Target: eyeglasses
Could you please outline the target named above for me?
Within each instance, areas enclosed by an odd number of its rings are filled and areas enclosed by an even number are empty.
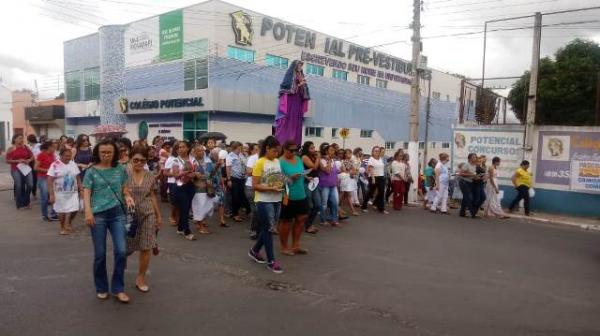
[[[141,159],[135,158],[131,160],[133,161],[132,162],[136,164],[140,163],[144,164],[148,161],[145,159]]]

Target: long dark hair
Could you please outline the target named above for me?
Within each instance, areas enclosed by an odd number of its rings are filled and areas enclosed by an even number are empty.
[[[106,146],[108,145],[113,147],[114,148],[114,152],[113,157],[111,161],[111,165],[112,167],[116,167],[118,165],[119,161],[119,151],[116,144],[113,140],[109,139],[104,139],[94,146],[93,152],[92,155],[92,161],[94,164],[98,164],[101,162],[99,150],[100,146]]]
[[[319,152],[320,152],[322,157],[325,157],[330,146],[329,143],[325,142],[321,144],[319,148]]]
[[[315,144],[311,141],[306,141],[303,145],[301,151],[301,156],[309,156],[310,158],[310,147],[314,145]]]
[[[268,149],[280,146],[280,144],[278,140],[273,136],[270,136],[266,137],[261,145],[259,156],[259,157],[263,157],[265,156]]]
[[[79,134],[77,137],[75,142],[76,146],[75,148],[79,151],[80,148],[83,142],[83,138],[85,137],[88,138],[88,144],[90,144],[89,140],[89,136],[85,134]]]
[[[17,138],[19,137],[23,137],[23,135],[21,134],[14,134],[12,137],[11,144],[13,144],[14,145]]]

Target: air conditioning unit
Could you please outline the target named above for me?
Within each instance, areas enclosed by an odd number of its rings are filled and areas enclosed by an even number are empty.
[[[427,68],[428,64],[428,60],[427,56],[423,55],[420,55],[419,64],[419,70],[425,70]]]

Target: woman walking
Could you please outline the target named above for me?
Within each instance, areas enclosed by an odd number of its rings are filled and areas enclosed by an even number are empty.
[[[358,173],[358,169],[355,166],[352,159],[353,155],[352,150],[346,149],[344,152],[344,158],[341,164],[341,173],[340,184],[341,198],[340,207],[347,205],[350,210],[350,212],[354,217],[359,215],[354,206],[353,198],[353,194],[358,187],[356,178]]]
[[[521,162],[520,167],[515,172],[512,178],[513,184],[517,191],[517,195],[510,205],[509,210],[512,213],[522,199],[524,201],[524,205],[525,215],[528,216],[530,215],[530,200],[529,189],[532,188],[532,178],[528,170],[530,166],[529,161],[525,160]]]
[[[74,231],[71,224],[77,213],[80,209],[80,195],[83,195],[83,189],[81,183],[80,170],[72,160],[72,150],[64,148],[60,150],[60,159],[51,164],[47,172],[47,186],[50,197],[49,201],[53,206],[54,210],[58,215],[60,223],[60,235],[68,235]]]
[[[336,151],[334,147],[324,142],[321,146],[321,155],[319,175],[319,184],[321,191],[321,223],[324,227],[330,225],[334,227],[340,228],[342,227],[338,220],[338,211],[339,201],[337,189],[338,181],[338,169],[334,162]],[[327,214],[327,208],[329,211]]]
[[[314,224],[314,221],[320,211],[322,202],[321,197],[321,191],[319,187],[320,152],[317,151],[313,142],[309,141],[304,143],[301,153],[302,160],[306,174],[305,181],[305,194],[306,192],[309,208],[309,214],[305,222],[305,232],[311,234],[317,234],[319,230]]]
[[[149,266],[152,250],[157,247],[157,232],[162,228],[162,217],[158,202],[157,191],[154,174],[144,169],[148,159],[148,151],[145,147],[137,146],[132,149],[131,153],[131,160],[132,166],[131,173],[127,181],[127,186],[130,190],[135,203],[135,211],[137,216],[138,224],[134,237],[129,236],[127,240],[128,252],[140,251],[138,273],[136,278],[135,285],[140,292],[147,293],[150,289],[146,282],[146,273]]]
[[[255,191],[255,199],[259,220],[259,235],[255,245],[250,250],[248,254],[251,259],[260,264],[267,264],[267,268],[277,274],[284,272],[280,265],[275,259],[273,249],[272,230],[279,216],[281,209],[282,194],[284,190],[285,182],[285,177],[282,172],[279,160],[277,159],[280,149],[280,145],[275,137],[269,136],[264,141],[261,147],[260,157],[255,166],[253,172],[253,188]],[[266,260],[261,256],[260,251],[264,245],[267,256]]]
[[[212,149],[209,156],[210,160],[207,162],[206,171],[209,176],[208,180],[210,184],[214,188],[215,196],[213,197],[214,207],[218,208],[218,213],[219,217],[220,227],[225,228],[229,227],[225,220],[225,187],[223,181],[222,171],[223,161],[219,159],[220,151],[221,151],[218,147]]]
[[[484,217],[498,216],[501,220],[508,218],[504,213],[501,206],[499,197],[499,188],[497,176],[497,170],[501,162],[500,157],[494,157],[492,160],[492,165],[488,169],[487,173],[489,178],[485,188],[486,197],[486,201],[484,204]]]
[[[447,206],[449,194],[449,190],[450,178],[449,171],[446,165],[449,160],[449,155],[445,153],[441,153],[439,156],[439,160],[435,167],[436,195],[433,201],[430,210],[435,213],[438,209],[438,204],[442,214],[448,214],[448,210]]]
[[[59,220],[54,210],[52,208],[50,217],[48,213],[48,207],[51,203],[49,197],[48,172],[51,166],[56,160],[56,147],[53,143],[48,141],[42,144],[39,149],[40,153],[36,157],[34,170],[37,175],[37,184],[39,193],[40,207],[42,218],[42,220],[49,222]]]
[[[426,168],[424,170],[424,180],[425,194],[423,208],[426,210],[431,207],[436,195],[436,186],[435,173],[434,169],[437,164],[437,159],[431,158],[428,163]]]
[[[372,150],[372,154],[367,163],[366,173],[369,179],[368,196],[364,198],[362,208],[363,212],[368,212],[368,201],[375,195],[374,205],[375,205],[380,213],[385,214],[389,214],[385,209],[384,201],[385,191],[385,180],[384,173],[385,165],[383,159],[380,155],[380,147],[376,146]]]
[[[6,154],[6,161],[11,167],[11,173],[14,183],[14,193],[17,210],[26,209],[31,209],[31,201],[30,196],[33,185],[33,172],[30,166],[34,159],[32,152],[25,144],[23,135],[16,134],[12,138],[12,147],[9,148]]]
[[[404,152],[403,158],[403,162],[406,164],[407,168],[407,178],[405,182],[405,187],[404,200],[404,205],[408,206],[408,197],[410,190],[411,184],[414,183],[414,179],[411,172],[410,162],[410,158],[409,154],[405,153]],[[420,190],[420,188],[417,189]]]
[[[77,165],[81,172],[80,175],[81,179],[83,180],[86,171],[92,164],[92,151],[88,135],[84,134],[79,134],[76,140],[76,153],[74,157],[74,161]]]
[[[196,240],[196,238],[191,232],[189,225],[189,216],[195,192],[195,188],[193,182],[197,166],[197,162],[190,154],[190,145],[185,141],[180,141],[178,144],[178,156],[174,159],[172,176],[176,177],[175,188],[175,198],[177,206],[179,210],[179,216],[177,233],[190,241]]]
[[[394,156],[394,160],[391,165],[391,179],[393,194],[393,206],[394,210],[401,211],[403,204],[407,175],[408,166],[404,163],[403,158],[404,155],[402,150],[398,150]]]
[[[114,266],[110,290],[112,294],[116,296],[117,300],[127,304],[130,300],[124,290],[124,273],[126,262],[126,231],[125,227],[126,217],[126,207],[133,208],[135,203],[127,187],[127,174],[125,168],[118,163],[119,155],[117,147],[112,140],[103,140],[94,147],[93,154],[93,165],[86,174],[83,182],[84,190],[85,222],[90,227],[94,249],[94,279],[96,288],[97,298],[103,300],[108,298],[109,288],[106,266],[106,241],[107,231],[110,232],[113,244]]]
[[[207,173],[207,164],[204,159],[205,153],[205,148],[201,145],[197,145],[193,151],[195,159],[198,163],[194,179],[195,193],[192,203],[192,209],[193,219],[196,225],[198,233],[203,235],[210,234],[210,233],[206,219],[212,215],[214,207],[214,203],[213,199],[214,195],[214,188],[209,183],[209,177]]]
[[[175,162],[178,155],[178,143],[175,143],[170,153],[168,158],[166,158],[163,168],[162,173],[166,180],[166,187],[169,201],[170,205],[170,213],[169,222],[171,226],[176,226],[179,221],[179,208],[177,205],[176,195],[175,191],[176,187],[176,178],[179,173],[179,169]]]
[[[307,197],[304,184],[304,166],[301,158],[297,156],[298,148],[294,141],[290,140],[284,144],[283,156],[280,158],[280,162],[282,173],[288,178],[287,187],[287,196],[284,197],[278,229],[281,245],[281,250],[282,254],[290,256],[297,254],[307,254],[307,250],[300,248],[300,239],[304,230],[304,224],[307,218],[309,210]],[[292,244],[291,248],[287,245],[290,231],[292,232]]]

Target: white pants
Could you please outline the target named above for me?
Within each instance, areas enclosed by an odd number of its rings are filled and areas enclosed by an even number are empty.
[[[448,189],[449,185],[445,184],[440,184],[439,189],[432,203],[431,208],[432,212],[437,210],[437,206],[441,201],[441,205],[440,207],[441,212],[446,212],[448,211],[447,207],[448,199]]]
[[[427,192],[426,197],[427,203],[429,204],[434,202],[436,195],[437,197],[437,191],[434,189],[436,188],[426,187]]]

